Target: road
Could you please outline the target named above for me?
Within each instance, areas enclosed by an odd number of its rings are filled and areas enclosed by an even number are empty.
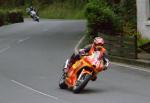
[[[0,103],[92,103],[130,103],[150,103],[150,73],[145,71],[137,70],[122,66],[114,64],[111,64],[110,69],[98,75],[99,79],[95,82],[90,81],[84,91],[79,94],[75,94],[68,90],[63,90],[59,89],[58,84],[59,77],[61,73],[62,67],[64,62],[72,53],[76,45],[83,35],[86,29],[86,21],[82,20],[41,20],[39,23],[31,21],[30,19],[26,19],[24,23],[13,24],[8,26],[4,26],[0,28]]]

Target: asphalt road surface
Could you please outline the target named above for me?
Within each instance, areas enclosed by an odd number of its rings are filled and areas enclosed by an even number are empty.
[[[75,94],[68,90],[63,90],[59,89],[58,84],[59,77],[61,73],[63,64],[66,59],[71,55],[74,50],[74,48],[83,35],[86,29],[86,21],[82,20],[42,20],[38,23],[31,20],[26,19],[24,23],[15,24],[7,26],[0,27],[0,103],[150,103],[150,73],[145,71],[130,69],[130,67],[119,66],[115,64],[111,64],[110,69],[98,75],[99,79],[95,82],[90,81],[84,91],[79,94]]]

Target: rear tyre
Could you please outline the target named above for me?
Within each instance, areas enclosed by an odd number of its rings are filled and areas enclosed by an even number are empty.
[[[73,89],[73,92],[76,93],[80,93],[82,89],[83,91],[84,88],[87,84],[91,77],[91,75],[87,74],[83,74],[80,81],[79,79]]]

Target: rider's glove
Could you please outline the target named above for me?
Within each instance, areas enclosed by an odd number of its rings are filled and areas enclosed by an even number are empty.
[[[108,67],[104,65],[103,69],[104,71],[108,69]]]
[[[79,51],[79,55],[82,55],[80,56],[85,55],[85,50],[84,49],[80,49]]]
[[[106,64],[104,65],[103,70],[107,70],[109,66],[109,60],[108,59],[104,59],[106,60]]]

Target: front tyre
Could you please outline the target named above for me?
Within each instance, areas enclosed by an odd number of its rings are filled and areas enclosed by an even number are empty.
[[[39,22],[39,19],[36,19],[37,22]]]
[[[73,91],[74,93],[78,93],[81,92],[81,89],[82,91],[87,84],[91,77],[91,75],[87,74],[83,74],[80,80],[77,81],[75,87],[74,85]]]
[[[63,72],[62,74],[59,81],[59,86],[61,89],[65,89],[68,88],[68,87],[65,82],[65,74]]]

